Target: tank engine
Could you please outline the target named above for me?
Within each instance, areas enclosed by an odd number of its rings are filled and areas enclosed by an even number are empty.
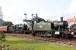
[[[59,37],[64,37],[65,36],[65,32],[69,29],[67,29],[68,25],[67,21],[54,21],[54,33],[55,31],[54,35],[59,35]]]

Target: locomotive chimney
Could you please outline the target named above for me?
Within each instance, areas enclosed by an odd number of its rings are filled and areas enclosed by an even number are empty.
[[[60,17],[61,21],[62,23],[63,21],[63,17]]]

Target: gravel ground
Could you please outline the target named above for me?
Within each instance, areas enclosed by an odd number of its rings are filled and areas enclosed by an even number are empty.
[[[16,37],[21,38],[25,40],[25,39],[30,40],[38,40],[42,41],[53,42],[66,45],[75,46],[76,48],[76,39],[72,39],[68,40],[70,39],[58,38],[51,38],[53,37],[47,38],[49,37],[43,37],[33,36],[30,34],[21,34],[9,33],[10,34],[5,34],[7,35]]]

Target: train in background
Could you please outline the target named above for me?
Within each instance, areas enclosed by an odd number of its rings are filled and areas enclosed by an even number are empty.
[[[5,26],[0,26],[0,32],[11,33],[24,33],[25,31],[27,31],[25,32],[30,31],[28,26],[25,24],[15,24],[17,25]]]
[[[76,37],[76,23],[75,23],[71,25],[69,29],[71,34],[74,36],[72,37]]]
[[[10,31],[8,32],[15,33],[30,33],[31,32],[30,29],[29,25],[25,24],[17,24],[15,25],[9,26],[8,30]]]

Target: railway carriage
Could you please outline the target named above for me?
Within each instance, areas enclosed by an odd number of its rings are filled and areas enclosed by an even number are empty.
[[[0,32],[8,32],[8,26],[0,26]]]

